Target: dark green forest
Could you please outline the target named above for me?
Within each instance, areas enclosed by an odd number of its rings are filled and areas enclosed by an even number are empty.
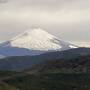
[[[32,69],[25,70],[21,72],[7,71],[0,71],[0,90],[90,90],[90,57],[89,55],[87,56],[81,56],[74,59],[66,60],[64,60],[60,59],[62,60],[56,59],[58,60],[52,60],[48,61],[41,65],[37,65],[31,68]]]

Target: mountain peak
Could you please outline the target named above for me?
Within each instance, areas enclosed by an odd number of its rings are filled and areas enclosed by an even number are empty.
[[[23,38],[27,37],[31,37],[30,36],[34,38],[38,38],[36,39],[40,38],[39,39],[44,37],[45,35],[47,39],[47,36],[49,38],[54,37],[54,36],[50,34],[46,31],[40,28],[35,29],[37,28],[33,29],[31,31],[31,29],[26,31],[23,33],[17,36],[10,41],[13,41],[17,39],[23,37],[21,38],[25,37]]]
[[[11,45],[15,47],[28,48],[28,49],[37,50],[43,50],[41,51],[45,50],[44,51],[50,50],[54,50],[62,48],[61,47],[61,46],[53,42],[52,41],[53,38],[57,38],[56,37],[50,34],[44,30],[39,28],[38,29],[28,30],[21,34],[11,40]]]
[[[38,28],[39,29],[34,29],[30,30],[32,29],[26,31],[23,33],[10,40],[9,41],[2,44],[0,45],[4,47],[2,48],[7,48],[8,50],[8,46],[11,51],[12,49],[11,53],[12,51],[13,53],[13,49],[17,48],[18,50],[23,48],[28,50],[32,52],[33,51],[39,51],[40,53],[37,54],[39,54],[42,52],[53,51],[60,51],[67,50],[72,48],[76,48],[78,47],[74,45],[67,42],[63,41],[59,39],[53,35],[50,34],[46,31],[42,29]],[[22,53],[24,53],[23,51]]]
[[[50,34],[48,32],[43,29],[39,28],[34,28],[36,29],[26,31],[27,33],[31,33],[31,32],[35,34],[35,33],[38,34]]]
[[[35,37],[40,38],[41,37],[42,39],[45,35],[47,37],[45,38],[50,37],[54,37],[54,36],[50,34],[46,31],[40,28],[36,28],[38,29],[29,30],[24,33],[24,34],[27,33],[29,35],[31,35]]]

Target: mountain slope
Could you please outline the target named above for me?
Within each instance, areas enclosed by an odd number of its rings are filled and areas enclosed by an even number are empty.
[[[65,42],[61,40],[60,40],[56,37],[41,29],[35,29],[26,31],[25,32],[10,40],[1,44],[0,47],[0,55],[11,56],[19,56],[32,55],[30,56],[35,55],[39,55],[46,52],[53,51],[62,51],[74,48],[78,48],[78,47],[74,45],[67,42]]]
[[[11,86],[16,87],[21,90],[90,90],[90,56],[82,56],[75,59],[69,60],[63,60],[65,59],[59,60],[52,60],[43,64],[39,66],[36,66],[36,68],[33,68],[39,71],[35,73],[31,73],[30,70],[26,71],[26,69],[24,72],[14,75],[14,77],[12,76],[11,77],[7,79],[8,78],[4,78],[3,81]],[[12,75],[14,74],[10,74]]]
[[[34,74],[39,73],[47,73],[45,72],[50,73],[58,72],[61,73],[59,72],[63,73],[61,72],[66,73],[90,73],[90,55],[85,55],[87,56],[79,56],[79,57],[68,60],[66,59],[60,59],[52,60],[54,59],[44,62],[46,63],[35,65],[37,66],[34,66],[31,68],[27,70],[24,71],[30,73],[30,72]]]
[[[10,57],[2,59],[0,59],[0,70],[5,70],[16,71],[20,71],[30,68],[35,65],[40,64],[42,64],[46,62],[46,61],[55,60],[59,59],[59,60],[63,59],[68,60],[76,58],[80,56],[83,56],[90,55],[90,48],[76,48],[78,49],[73,49],[67,50],[60,52],[62,51],[52,52],[43,54],[34,56],[22,56]]]

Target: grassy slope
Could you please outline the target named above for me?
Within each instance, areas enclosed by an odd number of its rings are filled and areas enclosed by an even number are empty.
[[[21,90],[90,90],[90,74],[71,74],[67,73],[69,74],[53,73],[54,74],[47,73],[49,74],[37,75],[28,75],[20,77],[17,77],[6,81],[7,83],[11,85],[20,89]]]
[[[0,83],[0,90],[18,90],[16,88],[7,84]]]
[[[17,90],[16,87],[13,86],[8,84],[9,83],[4,82],[3,80],[7,79],[12,76],[16,74],[16,72],[6,71],[0,71],[0,90]]]

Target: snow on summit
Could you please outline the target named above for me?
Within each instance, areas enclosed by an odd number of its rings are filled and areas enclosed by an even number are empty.
[[[74,45],[67,42],[63,41],[52,35],[47,32],[46,31],[39,28],[38,29],[28,30],[21,34],[10,40],[0,44],[0,55],[5,56],[20,56],[31,55],[29,56],[35,55],[39,55],[43,53],[45,53],[49,51],[62,51],[67,50],[72,48],[76,48],[78,47]]]
[[[75,48],[75,46],[69,45],[68,44],[68,43],[61,41],[56,37],[50,34],[44,30],[43,30],[39,28],[37,29],[35,29],[26,31],[22,34],[16,37],[11,40],[11,44],[13,47],[26,48],[33,50],[41,50],[45,51],[50,50],[57,50],[64,49],[64,50],[68,49],[72,47]]]
[[[14,47],[26,48],[34,50],[46,50],[44,51],[49,50],[56,50],[61,48],[61,46],[56,43],[53,42],[54,38],[56,38],[56,37],[43,30],[39,28],[40,29],[35,29],[26,31],[22,34],[16,37],[11,40],[11,45]]]

